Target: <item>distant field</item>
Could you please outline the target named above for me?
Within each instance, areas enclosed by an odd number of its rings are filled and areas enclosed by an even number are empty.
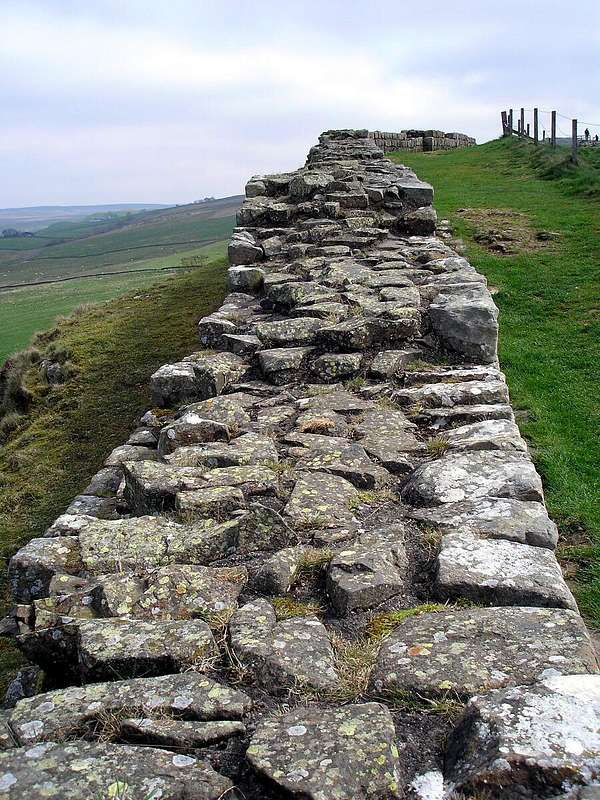
[[[137,213],[128,218],[96,221],[92,220],[54,224],[40,231],[32,238],[16,238],[0,239],[0,284],[27,283],[35,280],[91,273],[118,264],[125,269],[144,259],[170,255],[199,246],[203,243],[228,238],[235,221],[235,213],[240,204],[240,197],[232,197],[204,203]]]
[[[83,304],[105,302],[133,289],[144,289],[162,280],[172,272],[137,273],[76,280],[44,286],[24,288],[0,292],[0,366],[10,354],[27,347],[36,332],[52,327],[57,316],[70,314],[75,308]],[[177,266],[183,257],[199,255],[211,260],[224,257],[226,250],[226,240],[218,243],[178,252],[172,256],[141,260],[135,263],[135,269]],[[114,264],[110,269],[117,270],[122,265]]]

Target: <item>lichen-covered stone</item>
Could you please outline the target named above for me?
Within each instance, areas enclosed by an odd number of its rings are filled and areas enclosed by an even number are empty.
[[[312,344],[316,338],[316,333],[322,325],[322,320],[305,316],[297,319],[293,318],[278,321],[258,323],[255,333],[265,348],[280,347],[294,347]]]
[[[552,675],[597,673],[598,665],[593,646],[584,624],[579,615],[570,610],[513,607],[507,608],[469,608],[422,614],[408,618],[383,642],[371,679],[373,691],[387,693],[407,693],[415,697],[443,697],[450,692],[463,697],[513,685],[530,684]]]
[[[316,359],[311,366],[311,370],[318,378],[324,382],[330,382],[356,375],[359,372],[362,358],[360,353],[326,353]]]
[[[231,266],[228,271],[228,277],[230,286],[233,291],[246,292],[254,294],[259,292],[263,287],[265,271],[257,267],[245,266]]]
[[[498,538],[553,549],[558,542],[558,532],[555,524],[549,517],[544,505],[537,502],[528,502],[506,498],[484,497],[474,500],[467,500],[430,508],[419,508],[410,510],[411,517],[445,532],[457,532],[468,533],[485,538]]]
[[[155,461],[159,460],[159,455],[155,448],[125,444],[114,449],[107,458],[105,462],[105,467],[119,466],[128,461]]]
[[[233,512],[245,507],[245,499],[242,491],[236,487],[214,487],[191,491],[179,492],[176,496],[175,507],[178,512],[185,514],[189,514],[194,517],[198,516],[220,520],[230,517]]]
[[[373,533],[363,534],[353,545],[343,549],[336,554],[330,564],[327,576],[327,590],[332,604],[337,613],[345,615],[355,610],[373,607],[403,591],[406,585],[408,562],[403,541],[403,530],[401,526],[392,526]]]
[[[140,517],[112,522],[89,518],[86,528],[80,534],[82,561],[87,571],[93,574],[100,574],[113,571],[158,567],[173,563],[203,564],[224,557],[234,544],[237,534],[237,522],[219,524],[212,520],[197,520],[189,525],[180,524],[160,517]]]
[[[230,432],[227,426],[222,423],[206,419],[191,412],[186,414],[180,419],[166,426],[161,432],[158,444],[158,451],[161,456],[165,456],[180,447],[201,443],[220,441],[228,442],[230,438]]]
[[[343,438],[305,434],[303,438],[305,446],[294,451],[294,455],[300,455],[294,467],[298,472],[313,471],[328,473],[342,477],[359,488],[372,488],[384,481],[387,474],[385,470],[375,464],[370,460],[361,444],[349,441]]]
[[[472,284],[459,287],[455,285],[442,288],[428,308],[428,313],[434,331],[440,339],[443,346],[451,351],[485,364],[494,362],[497,358],[498,322],[498,311],[487,288],[479,284]]]
[[[94,731],[99,738],[106,736],[102,728],[110,724],[112,719],[139,716],[160,721],[171,717],[202,721],[239,720],[250,709],[251,701],[244,693],[218,683],[198,672],[188,671],[183,673],[91,684],[52,691],[21,700],[10,713],[9,721],[18,745],[26,746],[42,741],[62,741]]]
[[[503,419],[490,420],[464,425],[450,429],[443,434],[442,439],[446,442],[450,451],[478,450],[501,450],[527,452],[527,446],[519,431],[518,427],[514,421]]]
[[[247,570],[243,567],[210,567],[178,564],[160,568],[148,576],[146,588],[131,612],[134,617],[152,620],[167,620],[197,618],[210,620],[212,616],[227,615],[237,608],[237,599],[247,580]]]
[[[205,669],[218,652],[209,626],[201,620],[145,621],[117,618],[84,621],[79,624],[78,649],[81,674],[86,681],[106,679],[111,677],[126,678],[157,675],[182,671],[188,668]]]
[[[120,720],[119,731],[121,738],[131,742],[143,742],[154,746],[174,749],[179,752],[189,752],[201,747],[205,747],[238,735],[244,735],[246,731],[244,724],[238,721],[225,721],[199,722],[175,719],[162,719],[133,718]]]
[[[233,353],[224,352],[213,354],[196,353],[185,358],[184,363],[192,363],[197,384],[197,393],[195,399],[202,400],[221,395],[228,385],[240,379],[246,370],[247,366],[241,358]]]
[[[487,496],[511,498],[519,500],[543,502],[543,493],[541,480],[532,463],[525,456],[493,451],[448,454],[441,458],[418,468],[404,487],[402,495],[407,502],[419,506],[431,506],[462,501]]]
[[[354,516],[351,509],[358,501],[358,493],[352,484],[340,477],[323,473],[316,472],[302,475],[297,480],[289,500],[285,508],[285,513],[296,527],[303,528],[325,528],[353,524]]]
[[[292,797],[310,800],[390,800],[402,797],[402,783],[393,720],[388,710],[378,702],[334,708],[298,708],[284,715],[268,718],[260,723],[246,752],[247,759],[258,772]]]
[[[335,667],[333,651],[326,629],[316,617],[296,617],[277,622],[274,608],[266,600],[258,599],[243,606],[232,617],[229,628],[232,649],[239,663],[250,672],[261,686],[275,692],[297,685],[323,690],[335,687],[339,680]]]
[[[526,605],[577,609],[575,601],[563,578],[559,565],[551,550],[499,539],[480,539],[469,534],[452,533],[444,536],[438,558],[435,590],[441,598],[468,598],[477,602],[492,603],[499,605]]]
[[[260,351],[258,355],[261,369],[265,378],[276,385],[282,385],[298,378],[306,367],[308,358],[315,348],[309,347],[290,347]]]
[[[175,506],[175,497],[179,491],[191,491],[205,486],[206,482],[203,477],[205,470],[197,468],[179,467],[168,464],[148,462],[132,462],[124,464],[125,496],[130,506],[135,513],[140,514],[151,512],[173,510]]]
[[[8,572],[8,578],[12,595],[16,601],[25,603],[47,594],[51,579],[57,574],[63,573],[72,574],[77,574],[81,568],[81,558],[78,538],[74,536],[63,536],[55,538],[47,538],[33,539],[16,553],[10,560]]]
[[[153,404],[162,408],[176,406],[199,399],[199,384],[193,364],[188,362],[180,362],[172,364],[168,364],[161,367],[151,376],[150,381]]]
[[[280,550],[271,556],[263,563],[252,583],[263,592],[276,595],[285,594],[289,589],[296,575],[303,558],[307,552],[307,548],[303,546],[295,546]]]
[[[209,763],[189,756],[152,748],[79,741],[62,744],[51,742],[9,751],[0,755],[0,796],[9,800],[44,800],[50,796],[64,800],[81,800],[85,798],[126,798],[133,800],[148,800],[156,798],[163,800],[217,800],[233,786],[230,781],[213,770]]]
[[[452,788],[469,793],[484,792],[494,800],[539,800],[559,797],[586,797],[585,792],[576,795],[578,787],[593,787],[600,783],[600,676],[565,675],[547,678],[534,686],[509,688],[473,699],[449,739],[446,757],[446,777]]]
[[[508,389],[505,383],[501,381],[475,381],[470,381],[447,383],[439,382],[397,391],[394,396],[397,401],[407,406],[418,405],[431,408],[450,407],[458,405],[508,403]]]

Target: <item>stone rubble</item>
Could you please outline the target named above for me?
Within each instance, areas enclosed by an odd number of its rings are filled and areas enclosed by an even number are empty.
[[[12,686],[0,721],[0,798],[38,800],[45,797],[144,800],[199,798],[349,800],[493,798],[593,798],[600,789],[600,675],[594,648],[556,560],[557,529],[545,510],[542,485],[517,426],[497,358],[498,316],[484,277],[437,235],[432,188],[404,167],[390,163],[367,131],[328,131],[310,151],[306,165],[293,173],[252,177],[229,248],[231,291],[220,309],[198,322],[199,351],[157,370],[151,379],[152,404],[125,445],[109,454],[105,465],[44,535],[25,544],[11,560],[8,579],[15,605],[2,627],[44,674]],[[441,148],[440,140],[464,141],[427,132],[420,147]]]

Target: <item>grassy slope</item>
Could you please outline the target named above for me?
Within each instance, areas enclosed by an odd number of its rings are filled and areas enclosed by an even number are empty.
[[[0,365],[11,354],[27,346],[35,332],[51,327],[58,315],[66,315],[82,304],[105,302],[133,289],[143,289],[165,278],[159,273],[134,273],[97,278],[80,279],[62,283],[0,292],[0,318],[3,324],[0,328]],[[223,251],[224,244],[220,243],[183,251],[167,257],[148,259],[136,262],[134,268],[159,268],[178,265],[182,257],[197,255],[209,258]],[[125,268],[118,264],[113,264],[108,269],[117,270]]]
[[[91,231],[84,228],[80,232],[81,238],[71,238],[63,243],[48,244],[47,240],[29,239],[14,239],[0,240],[0,245],[27,248],[29,252],[11,252],[0,249],[0,284],[29,281],[60,276],[80,275],[84,272],[94,272],[117,263],[133,267],[139,260],[168,255],[197,246],[203,242],[220,240],[228,237],[235,223],[235,212],[240,202],[235,197],[204,204],[196,204],[157,211],[142,212],[133,216],[126,226],[116,219],[114,229],[107,232],[90,235]],[[66,229],[78,224],[63,224],[59,226],[66,234]],[[52,227],[39,232],[40,237],[56,227]]]
[[[582,610],[600,626],[600,349],[600,215],[597,200],[575,196],[583,187],[581,177],[558,169],[555,174],[566,179],[559,181],[540,180],[532,170],[531,153],[515,142],[501,140],[471,149],[445,153],[397,155],[396,160],[406,164],[435,186],[438,214],[450,218],[467,244],[470,260],[499,291],[494,298],[500,309],[500,361],[506,373],[515,407],[529,412],[519,426],[532,447],[533,456],[544,480],[549,508],[561,531],[564,558],[579,565],[575,587]],[[541,251],[503,257],[486,251],[475,243],[467,223],[455,211],[463,207],[508,208],[527,213],[537,229],[560,232],[560,241]],[[580,546],[589,538],[590,546]]]
[[[0,450],[0,544],[2,558],[8,557],[23,543],[40,534],[85,486],[113,447],[124,442],[136,420],[149,404],[148,380],[152,372],[163,363],[176,360],[198,348],[195,332],[195,322],[220,304],[225,290],[225,245],[205,268],[175,276],[145,290],[143,294],[131,293],[60,323],[50,338],[67,349],[79,373],[67,383],[45,393],[32,376],[32,387],[38,390],[38,398],[23,429],[12,437]],[[18,652],[4,640],[0,642],[0,684],[5,682],[19,662]]]

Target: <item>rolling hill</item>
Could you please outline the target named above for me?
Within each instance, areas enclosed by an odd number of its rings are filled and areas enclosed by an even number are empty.
[[[4,323],[0,329],[0,364],[13,352],[26,346],[34,333],[52,325],[57,314],[67,314],[81,304],[103,302],[130,289],[148,287],[160,277],[163,270],[180,267],[182,257],[212,257],[224,251],[225,244],[235,223],[235,214],[242,198],[235,196],[200,203],[125,213],[109,212],[95,213],[73,221],[58,221],[36,232],[34,237],[16,237],[0,238],[0,316]]]

